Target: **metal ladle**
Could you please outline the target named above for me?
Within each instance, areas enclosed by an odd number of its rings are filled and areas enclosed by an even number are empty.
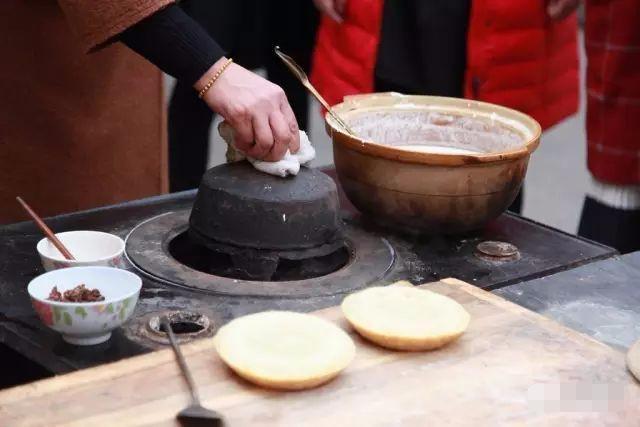
[[[334,120],[348,133],[353,136],[355,136],[355,134],[351,128],[333,111],[329,105],[310,82],[307,75],[297,63],[289,56],[282,52],[277,45],[274,49],[275,53],[285,64],[294,75],[302,84],[323,106],[329,113]]]
[[[183,424],[190,425],[205,425],[219,427],[224,426],[224,421],[222,417],[218,412],[206,408],[201,405],[195,382],[190,372],[185,359],[179,347],[169,320],[165,315],[160,320],[165,333],[167,334],[181,371],[188,385],[191,395],[191,403],[189,406],[178,413],[177,417]]]

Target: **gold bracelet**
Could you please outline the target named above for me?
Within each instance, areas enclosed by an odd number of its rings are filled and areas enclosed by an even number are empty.
[[[199,92],[198,95],[199,98],[203,98],[203,97],[206,93],[213,85],[218,79],[226,69],[233,61],[232,57],[225,62],[222,66]]]

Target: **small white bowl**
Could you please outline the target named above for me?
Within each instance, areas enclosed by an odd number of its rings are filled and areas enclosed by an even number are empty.
[[[142,282],[138,276],[128,271],[111,267],[76,267],[61,269],[45,273],[33,279],[27,287],[34,308],[42,322],[47,326],[61,333],[64,340],[72,344],[84,346],[98,344],[106,341],[110,338],[112,330],[120,326],[132,315],[140,293]],[[61,293],[73,288],[82,283],[89,289],[97,288],[105,298],[105,301],[76,303],[51,301],[47,299],[53,287],[56,286]]]
[[[50,271],[62,268],[81,266],[107,266],[119,268],[125,268],[124,257],[125,242],[119,237],[112,234],[96,231],[70,231],[55,234],[77,260],[67,260],[47,238],[40,240],[36,246],[43,266],[46,271]]]

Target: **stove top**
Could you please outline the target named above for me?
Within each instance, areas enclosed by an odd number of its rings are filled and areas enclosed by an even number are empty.
[[[183,340],[212,335],[224,323],[238,316],[268,309],[311,311],[338,304],[346,291],[404,278],[417,283],[453,276],[487,289],[495,289],[550,274],[614,255],[614,250],[555,230],[511,214],[504,214],[479,233],[460,238],[431,238],[399,235],[366,222],[352,212],[344,214],[349,259],[343,266],[326,276],[304,280],[283,280],[275,282],[251,282],[211,275],[180,263],[168,248],[169,243],[186,229],[186,218],[195,196],[195,190],[51,218],[48,222],[57,231],[92,229],[110,232],[127,238],[127,252],[135,270],[143,277],[143,288],[133,319],[106,343],[91,347],[74,347],[64,343],[58,334],[45,328],[33,313],[26,290],[27,281],[43,272],[34,246],[41,237],[35,225],[26,222],[0,227],[0,342],[54,373],[63,373],[112,361],[150,351],[164,345],[163,335],[158,329],[158,315],[168,313],[177,328],[181,328]]]
[[[349,221],[346,223],[344,260],[306,259],[301,261],[300,268],[288,272],[291,280],[263,281],[241,280],[232,275],[220,275],[214,265],[220,261],[218,255],[189,242],[186,233],[188,226],[189,209],[165,213],[149,219],[132,230],[126,241],[126,251],[128,259],[138,270],[152,280],[169,285],[201,292],[210,295],[245,297],[290,298],[327,297],[346,293],[382,281],[394,268],[396,258],[394,249],[386,239],[371,235]],[[314,263],[334,265],[333,271],[318,277],[307,270],[314,270]]]

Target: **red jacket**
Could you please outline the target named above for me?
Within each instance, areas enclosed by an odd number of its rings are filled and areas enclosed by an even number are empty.
[[[472,0],[468,33],[465,97],[499,104],[525,112],[538,120],[543,128],[549,127],[577,111],[578,99],[577,23],[575,14],[560,22],[552,23],[547,18],[544,0]],[[344,23],[339,24],[326,17],[322,18],[314,54],[312,77],[313,83],[330,104],[339,103],[345,95],[374,92],[374,73],[382,19],[383,0],[347,0]]]
[[[598,180],[619,185],[640,185],[640,9],[638,0],[612,0],[608,1],[588,0],[586,10],[585,43],[588,63],[587,72],[587,123],[588,165],[591,172]]]

